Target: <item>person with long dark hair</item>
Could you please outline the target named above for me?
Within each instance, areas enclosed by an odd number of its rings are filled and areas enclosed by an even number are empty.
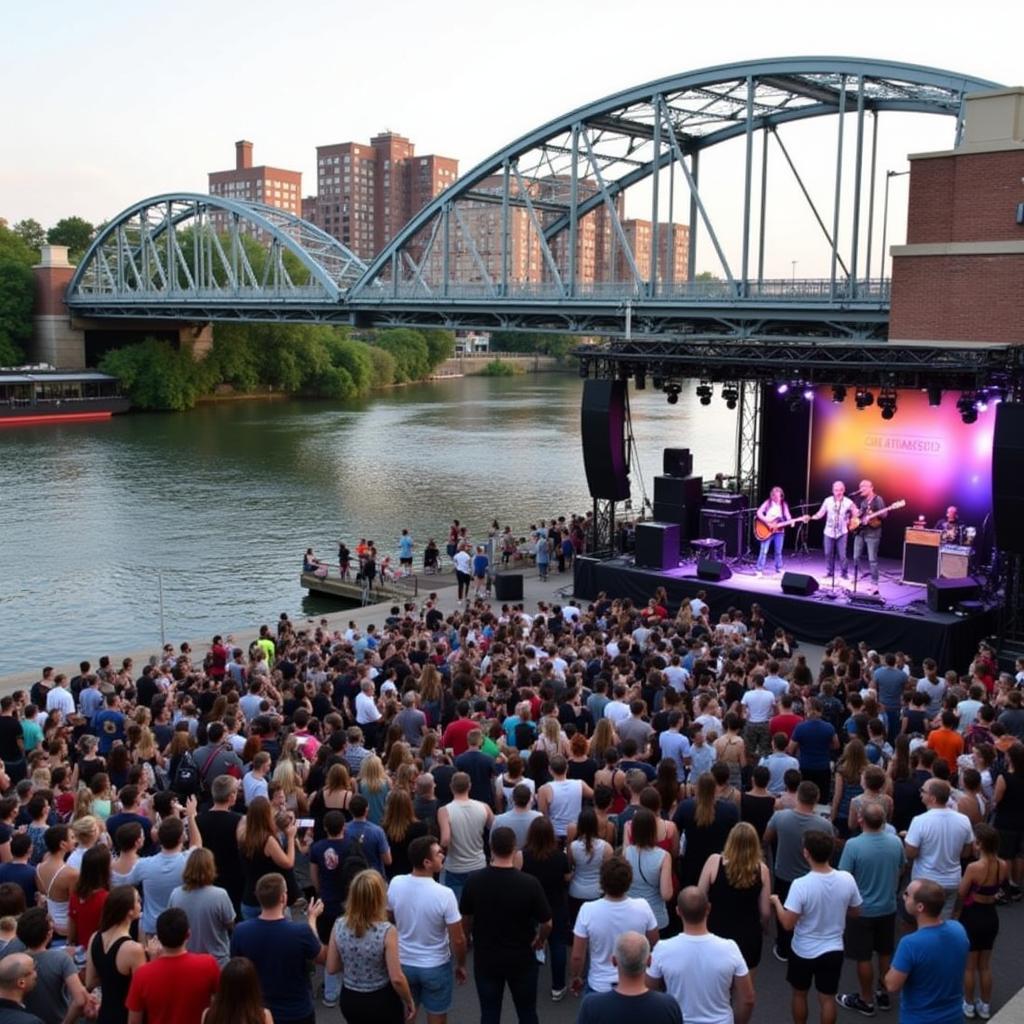
[[[566,989],[566,967],[568,958],[569,928],[568,893],[571,869],[566,855],[560,847],[551,821],[545,817],[538,817],[532,822],[527,833],[527,841],[522,853],[522,869],[524,873],[532,875],[540,882],[552,912],[552,928],[548,939],[551,959],[552,999],[558,1001],[564,997]]]
[[[242,863],[244,883],[241,904],[242,918],[251,919],[259,916],[260,910],[255,891],[257,882],[265,875],[280,871],[289,871],[295,867],[295,839],[297,828],[293,820],[285,830],[285,845],[280,842],[271,804],[267,797],[256,797],[248,804],[246,816],[239,824],[237,836]]]
[[[105,845],[97,845],[87,850],[83,858],[75,886],[70,895],[68,914],[68,945],[88,947],[101,919],[103,908],[108,897],[111,884],[111,858],[109,850]]]
[[[104,904],[98,927],[88,947],[85,978],[86,989],[92,991],[100,987],[102,996],[96,1018],[97,1024],[127,1024],[128,1012],[125,1003],[133,972],[146,962],[146,954],[141,944],[132,938],[131,929],[141,916],[141,900],[137,889],[129,885],[118,885],[111,889]]]
[[[245,957],[232,957],[221,970],[218,992],[214,995],[209,1007],[203,1014],[200,1024],[274,1024],[272,1013],[263,1007],[260,980],[252,961]]]
[[[678,873],[680,886],[684,888],[697,883],[704,865],[710,855],[722,852],[730,830],[739,821],[739,813],[735,802],[716,800],[717,785],[711,773],[704,773],[697,780],[695,797],[681,801],[673,818],[681,837],[685,838],[685,846],[679,861]]]

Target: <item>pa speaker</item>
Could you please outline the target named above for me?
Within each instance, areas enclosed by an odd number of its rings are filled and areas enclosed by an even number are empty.
[[[696,509],[700,507],[703,495],[703,477],[695,476],[679,477],[664,475],[654,477],[654,502],[689,507]]]
[[[781,586],[782,591],[787,594],[803,596],[809,596],[815,593],[819,588],[819,582],[815,577],[808,574],[787,571],[782,575]]]
[[[728,580],[732,577],[732,571],[724,562],[716,560],[706,559],[699,559],[697,565],[697,575],[699,579],[720,582]]]
[[[1003,402],[997,406],[993,439],[992,462],[992,488],[996,548],[1014,554],[1024,554],[1024,531],[1020,529],[1024,516],[1024,404]]]
[[[693,458],[689,448],[664,448],[663,453],[663,471],[666,476],[681,477],[691,476],[693,471]]]
[[[660,569],[674,569],[678,567],[680,551],[680,527],[677,523],[645,522],[637,524],[635,532],[636,543],[635,562],[638,567]]]
[[[499,573],[494,578],[494,589],[495,599],[499,601],[522,601],[524,594],[524,578],[522,573]]]
[[[625,438],[626,381],[589,379],[584,384],[581,411],[581,433],[585,473],[591,498],[618,501],[629,499],[630,493]]]
[[[971,577],[963,579],[955,579],[937,578],[929,579],[927,585],[927,600],[929,609],[936,612],[945,612],[954,611],[959,603],[972,600],[978,596],[980,588],[976,580]]]

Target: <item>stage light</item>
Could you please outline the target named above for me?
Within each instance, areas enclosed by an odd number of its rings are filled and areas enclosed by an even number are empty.
[[[832,388],[832,401],[837,404],[840,404],[844,402],[847,395],[847,387],[843,385],[834,385]]]
[[[870,390],[858,388],[855,395],[855,405],[858,410],[862,410],[871,406],[874,402],[874,395]]]
[[[882,390],[879,394],[878,401],[878,405],[881,411],[882,418],[885,420],[891,420],[895,416],[897,405],[897,399],[895,391],[891,390]]]
[[[960,413],[963,424],[972,424],[977,421],[978,411],[976,402],[976,398],[971,392],[963,392],[957,402],[957,408]]]
[[[679,399],[679,393],[673,390],[667,391],[667,400],[668,404],[673,405],[677,404]]]
[[[635,372],[634,377],[634,382],[636,390],[646,390],[646,370],[642,367],[638,367]]]
[[[929,407],[938,407],[941,405],[942,397],[942,389],[937,386],[929,386],[927,389]]]
[[[807,401],[813,401],[814,396],[814,392],[812,388],[808,388],[803,391],[803,398]]]
[[[735,410],[737,406],[739,397],[739,392],[738,387],[734,384],[723,385],[720,396],[724,399],[729,410]]]
[[[703,381],[697,386],[696,391],[697,396],[702,406],[710,406],[713,395],[713,389],[707,381]]]
[[[782,383],[777,386],[776,390],[779,395],[785,395],[789,389],[789,385],[785,383]]]
[[[976,408],[978,412],[986,412],[988,409],[988,402],[986,397],[980,397],[976,404]]]

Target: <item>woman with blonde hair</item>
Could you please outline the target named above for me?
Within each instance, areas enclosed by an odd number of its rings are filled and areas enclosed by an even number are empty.
[[[415,1017],[416,1010],[411,991],[399,961],[397,931],[387,918],[387,890],[382,875],[369,868],[356,875],[349,888],[345,914],[336,922],[328,944],[326,970],[328,974],[341,974],[340,1008],[347,1024],[400,1024]]]
[[[387,761],[387,774],[393,777],[396,775],[400,767],[405,764],[411,764],[413,761],[411,750],[408,743],[402,740],[398,740],[392,744]]]
[[[618,738],[611,720],[607,718],[603,718],[598,721],[590,742],[590,754],[599,764],[603,764],[606,751],[610,748],[618,746]]]
[[[357,787],[359,794],[366,798],[369,806],[368,813],[368,820],[379,826],[383,818],[386,801],[391,789],[381,759],[375,754],[370,754],[363,760],[359,770]]]
[[[93,806],[94,798],[92,793],[87,786],[82,786],[77,791],[75,795],[75,801],[72,816],[73,823],[84,818],[93,817]]]
[[[426,714],[429,726],[436,729],[441,723],[443,696],[442,678],[438,670],[432,663],[428,662],[424,665],[419,678],[418,690],[420,697],[420,708]]]
[[[569,743],[561,729],[558,718],[553,715],[547,715],[540,722],[540,734],[534,745],[533,750],[542,750],[547,754],[549,759],[560,753],[568,759],[570,752]]]
[[[282,758],[276,766],[272,776],[272,781],[279,783],[284,794],[285,804],[288,810],[298,817],[305,817],[308,811],[308,798],[303,787],[301,778],[294,761]]]
[[[707,926],[713,934],[736,941],[748,969],[754,973],[761,958],[763,936],[770,922],[770,901],[771,879],[762,855],[761,843],[753,826],[741,821],[730,830],[723,853],[710,855],[704,867],[697,885],[712,904]]]

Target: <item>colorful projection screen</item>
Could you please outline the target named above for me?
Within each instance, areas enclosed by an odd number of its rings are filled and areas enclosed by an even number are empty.
[[[852,387],[843,403],[834,403],[831,388],[818,388],[813,399],[809,472],[809,502],[819,502],[830,493],[833,481],[843,480],[850,495],[863,479],[871,479],[887,505],[903,498],[907,507],[891,515],[883,535],[882,553],[897,555],[902,549],[903,528],[922,515],[931,528],[950,504],[958,506],[962,523],[976,527],[979,534],[991,508],[991,467],[995,406],[980,410],[975,424],[963,424],[954,394],[946,393],[940,407],[929,407],[927,393],[916,391],[899,391],[894,418],[885,421],[876,403],[858,411]],[[820,522],[812,535],[815,539],[821,530]]]

